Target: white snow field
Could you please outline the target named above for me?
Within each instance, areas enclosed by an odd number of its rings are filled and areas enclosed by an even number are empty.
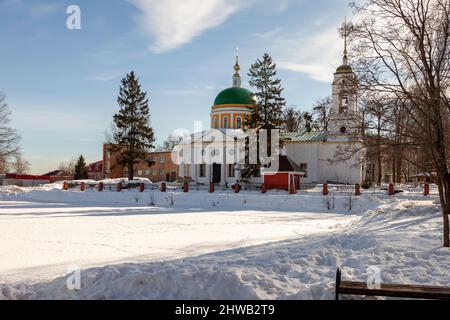
[[[187,193],[149,191],[99,192],[62,191],[59,184],[34,188],[0,187],[0,299],[285,299],[333,299],[336,268],[342,265],[345,279],[365,281],[370,273],[369,267],[379,267],[384,282],[450,285],[450,250],[442,248],[441,234],[442,224],[437,196],[423,197],[419,190],[390,197],[381,192],[368,194],[353,199],[353,208],[349,211],[349,196],[345,194],[325,197],[317,191],[288,196],[285,192],[262,194],[254,192],[236,194],[218,191],[214,194],[198,191]],[[81,267],[81,290],[69,290],[66,284],[68,267]]]

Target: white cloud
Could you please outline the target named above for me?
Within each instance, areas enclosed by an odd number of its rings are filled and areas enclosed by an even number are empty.
[[[225,22],[231,15],[254,2],[253,0],[248,1],[232,0],[131,0],[127,0],[141,11],[140,22],[143,28],[155,38],[155,43],[151,46],[151,50],[156,53],[162,53],[176,48],[188,43],[207,30],[218,26]]]
[[[313,79],[317,81],[330,83],[337,66],[339,66],[341,61],[343,49],[343,40],[339,37],[336,25],[321,32],[311,35],[300,37],[293,35],[286,36],[275,41],[275,49],[279,56],[279,60],[277,64],[279,68],[305,74]],[[308,35],[308,32],[303,33]]]

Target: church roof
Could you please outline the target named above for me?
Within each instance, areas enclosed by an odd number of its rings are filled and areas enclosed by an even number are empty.
[[[234,104],[251,105],[255,104],[254,95],[248,90],[244,88],[238,87],[232,87],[222,91],[216,98],[214,104],[215,106],[218,105]]]
[[[352,67],[349,65],[343,65],[339,67],[338,67],[336,71],[336,74],[349,73],[353,73]]]
[[[283,139],[287,142],[323,142],[327,140],[328,136],[326,132],[324,131],[310,131],[312,132],[304,131],[300,131],[298,132],[286,132],[282,134]]]

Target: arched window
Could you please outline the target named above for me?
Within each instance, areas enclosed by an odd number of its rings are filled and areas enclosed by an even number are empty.
[[[241,117],[237,117],[236,122],[236,127],[237,129],[241,129],[242,127],[242,119]]]
[[[345,92],[341,94],[340,99],[340,104],[339,113],[346,113],[349,109],[349,98],[346,92]]]
[[[228,117],[224,117],[223,120],[223,128],[228,128]]]

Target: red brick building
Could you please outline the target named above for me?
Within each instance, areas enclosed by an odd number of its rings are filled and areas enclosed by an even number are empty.
[[[178,166],[172,162],[172,151],[162,151],[160,152],[149,152],[147,156],[146,160],[136,165],[134,173],[135,177],[147,178],[153,182],[159,182],[163,181],[172,182],[177,180],[178,176]],[[128,176],[128,168],[118,164],[118,158],[119,154],[108,150],[108,145],[103,145],[103,177],[113,179],[120,178]]]
[[[88,175],[88,178],[92,180],[102,180],[103,178],[103,160],[102,160],[90,164],[86,167]]]

